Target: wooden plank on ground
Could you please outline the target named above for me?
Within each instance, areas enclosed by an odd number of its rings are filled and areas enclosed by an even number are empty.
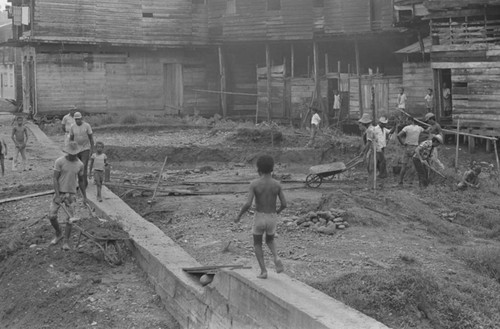
[[[14,197],[9,198],[0,200],[0,204],[17,201],[25,199],[30,198],[47,195],[55,193],[55,191],[53,190],[49,190],[41,192],[26,195]]]

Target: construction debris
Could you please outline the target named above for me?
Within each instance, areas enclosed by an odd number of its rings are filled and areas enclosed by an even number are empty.
[[[304,228],[308,228],[316,232],[323,234],[330,235],[334,235],[337,230],[342,230],[350,226],[345,219],[347,212],[343,210],[333,208],[328,211],[321,211],[315,212],[311,211],[304,215],[299,217],[294,217],[288,220],[285,220],[285,224],[288,226],[296,225],[297,227]]]

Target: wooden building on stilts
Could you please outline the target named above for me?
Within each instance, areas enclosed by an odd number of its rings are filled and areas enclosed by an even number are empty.
[[[225,117],[247,118],[259,121],[271,119],[297,123],[302,121],[310,105],[320,107],[326,116],[333,108],[333,92],[337,89],[341,96],[341,110],[335,120],[357,119],[367,110],[371,111],[372,91],[375,91],[375,116],[388,115],[395,106],[397,92],[402,83],[402,59],[393,52],[416,41],[416,35],[408,29],[393,26],[397,19],[392,0],[176,0],[168,2],[161,0],[11,0],[12,8],[20,8],[29,15],[29,22],[15,29],[14,40],[22,50],[23,94],[25,112],[30,108],[39,113],[64,112],[73,105],[88,113],[161,111],[171,114],[197,114],[208,116],[218,113]]]

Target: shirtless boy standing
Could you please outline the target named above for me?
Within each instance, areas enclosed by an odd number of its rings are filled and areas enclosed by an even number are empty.
[[[251,182],[247,201],[243,206],[237,217],[234,220],[235,223],[239,222],[243,214],[249,210],[255,197],[256,210],[253,227],[253,236],[255,253],[262,273],[256,277],[263,279],[267,279],[267,271],[265,265],[262,245],[263,241],[263,234],[266,233],[266,243],[272,253],[277,273],[284,272],[283,264],[278,256],[274,239],[277,223],[277,215],[286,208],[287,205],[280,183],[272,178],[271,174],[274,168],[274,161],[272,157],[268,155],[263,155],[258,158],[257,163],[257,167],[260,178]],[[280,198],[280,207],[276,211],[277,198]]]
[[[26,155],[25,151],[28,139],[28,133],[26,128],[23,123],[23,117],[18,116],[16,120],[17,124],[13,127],[12,134],[12,139],[15,145],[15,154],[13,158],[12,170],[16,170],[18,162],[19,154],[22,158],[21,166],[21,170],[24,171],[25,169]]]

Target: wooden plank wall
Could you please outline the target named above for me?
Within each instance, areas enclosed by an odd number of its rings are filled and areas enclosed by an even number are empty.
[[[433,74],[430,63],[409,63],[405,62],[403,65],[403,86],[408,97],[407,107],[411,112],[413,114],[425,114],[427,110],[424,98],[427,93],[427,89],[431,88],[434,89]],[[396,94],[392,100],[392,105],[395,106],[397,99],[397,91]]]
[[[500,109],[498,105],[500,102],[500,62],[495,66],[490,65],[493,63],[476,63],[473,68],[454,68],[451,70],[452,80],[453,118],[455,123],[458,118],[460,118],[462,126],[466,127],[483,129],[500,128]]]
[[[392,15],[393,9],[391,0],[333,0],[329,1],[325,1],[325,33],[337,34],[342,33],[359,33],[368,32],[373,30],[377,31],[384,30],[393,30],[392,26],[393,20]],[[377,12],[372,18],[371,14],[371,9],[372,5]]]
[[[64,111],[71,106],[75,105],[88,112],[99,113],[107,112],[164,110],[163,79],[163,64],[168,63],[182,63],[184,67],[183,71],[184,79],[184,112],[190,114],[194,112],[195,102],[197,111],[202,114],[213,114],[219,111],[218,96],[213,94],[199,94],[196,100],[194,89],[219,89],[218,68],[210,64],[216,60],[215,52],[203,52],[199,51],[187,52],[180,50],[157,52],[134,50],[121,53],[109,53],[105,54],[80,52],[68,53],[38,53],[36,57],[37,61],[37,90],[38,112]]]
[[[208,17],[205,5],[193,5],[191,1],[181,0],[171,0],[167,1],[159,0],[44,0],[35,2],[35,19],[34,34],[37,39],[46,40],[92,42],[105,42],[121,44],[179,45],[194,44],[206,44],[208,36]]]
[[[291,90],[291,114],[294,119],[300,118],[307,113],[309,107],[311,103],[311,99],[313,95],[315,88],[315,84],[314,79],[310,78],[294,78],[290,80]],[[321,93],[324,103],[328,104],[327,100],[328,82],[326,79],[322,79],[320,83]]]

